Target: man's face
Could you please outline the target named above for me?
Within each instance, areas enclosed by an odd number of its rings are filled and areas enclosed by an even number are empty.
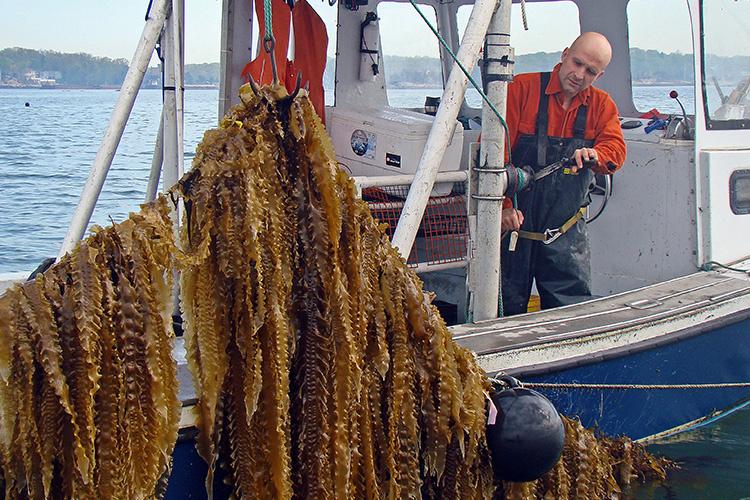
[[[563,92],[566,96],[571,98],[580,92],[591,86],[603,73],[606,65],[595,51],[576,48],[566,48],[563,52],[561,60],[561,66],[559,72],[559,77]]]

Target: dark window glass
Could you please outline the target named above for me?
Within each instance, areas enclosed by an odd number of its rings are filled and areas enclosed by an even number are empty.
[[[734,214],[750,214],[750,170],[741,170],[739,171],[735,171],[730,178],[730,205]]]

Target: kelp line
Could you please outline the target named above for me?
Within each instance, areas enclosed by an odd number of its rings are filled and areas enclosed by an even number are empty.
[[[614,494],[636,474],[663,478],[663,465],[628,440],[602,440],[567,419],[564,456],[553,471],[534,483],[495,485],[485,437],[487,380],[469,351],[457,346],[414,272],[409,270],[355,191],[351,178],[338,169],[330,141],[303,90],[294,100],[281,89],[265,87],[256,93],[243,87],[242,104],[233,108],[216,130],[207,130],[189,172],[172,192],[184,201],[185,215],[179,251],[175,246],[164,197],[118,225],[98,230],[69,255],[33,281],[13,288],[0,299],[0,456],[7,498],[146,498],[163,493],[176,436],[180,410],[174,361],[171,356],[171,275],[179,269],[187,357],[198,396],[198,452],[210,464],[205,486],[210,494],[217,466],[224,468],[235,495],[247,498],[602,498]]]
[[[105,229],[98,228],[70,254],[34,280],[12,287],[0,299],[0,458],[6,498],[153,498],[160,478],[165,485],[181,416],[175,363],[172,357],[171,280],[173,238],[167,203],[163,198],[121,223]]]

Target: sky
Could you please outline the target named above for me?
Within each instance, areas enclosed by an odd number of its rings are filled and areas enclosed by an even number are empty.
[[[143,25],[148,0],[38,0],[27,2],[16,0],[0,0],[0,48],[17,47],[54,50],[60,52],[84,52],[99,56],[132,59]],[[631,43],[636,46],[668,52],[691,53],[690,34],[686,29],[688,18],[684,0],[631,0],[628,9]],[[527,2],[527,14],[531,30],[525,33],[521,28],[520,7],[514,3],[512,19],[512,42],[518,54],[542,51],[560,51],[578,34],[577,8],[572,2],[560,1],[548,6]],[[187,63],[219,62],[221,12],[222,0],[186,0],[186,38],[185,57]],[[381,5],[378,12],[382,19],[381,26],[387,21],[396,28],[382,33],[382,44],[387,53],[410,56],[421,55],[436,55],[436,41],[429,36],[414,36],[427,30],[410,4]],[[329,36],[332,41],[336,15],[335,7],[330,7],[327,0],[309,0],[329,27]],[[747,32],[748,26],[728,16],[724,22],[735,25],[732,30],[724,29],[728,37],[736,28]],[[672,8],[661,18],[654,13],[653,1]],[[471,8],[464,5],[459,13],[459,22],[466,23]],[[334,49],[331,43],[328,54],[333,55]]]

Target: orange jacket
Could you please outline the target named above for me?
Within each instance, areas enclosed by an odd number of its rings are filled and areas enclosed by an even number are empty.
[[[548,111],[548,135],[554,137],[572,138],[575,118],[579,105],[588,104],[587,121],[584,137],[588,140],[594,140],[594,148],[598,153],[599,163],[593,170],[598,173],[612,173],[621,167],[626,158],[626,146],[623,138],[616,105],[609,95],[602,90],[590,87],[576,95],[568,109],[563,110],[561,88],[558,75],[560,64],[553,69],[546,92],[550,97]],[[539,100],[540,80],[540,73],[518,74],[508,88],[506,120],[510,131],[511,147],[515,147],[519,133],[533,135],[535,131]],[[613,168],[606,167],[613,164]]]
[[[563,109],[561,87],[558,75],[560,63],[553,69],[546,92],[549,96],[548,117],[548,128],[547,132],[549,136],[567,138],[572,137],[575,117],[579,106],[583,104],[588,105],[586,128],[584,134],[585,139],[594,141],[594,148],[598,153],[599,163],[593,170],[598,173],[613,173],[623,165],[626,155],[626,147],[622,133],[616,105],[608,93],[594,87],[590,87],[576,95],[568,109]],[[511,148],[515,147],[519,134],[535,135],[537,113],[539,105],[540,73],[518,74],[508,88],[506,119],[510,134]]]

